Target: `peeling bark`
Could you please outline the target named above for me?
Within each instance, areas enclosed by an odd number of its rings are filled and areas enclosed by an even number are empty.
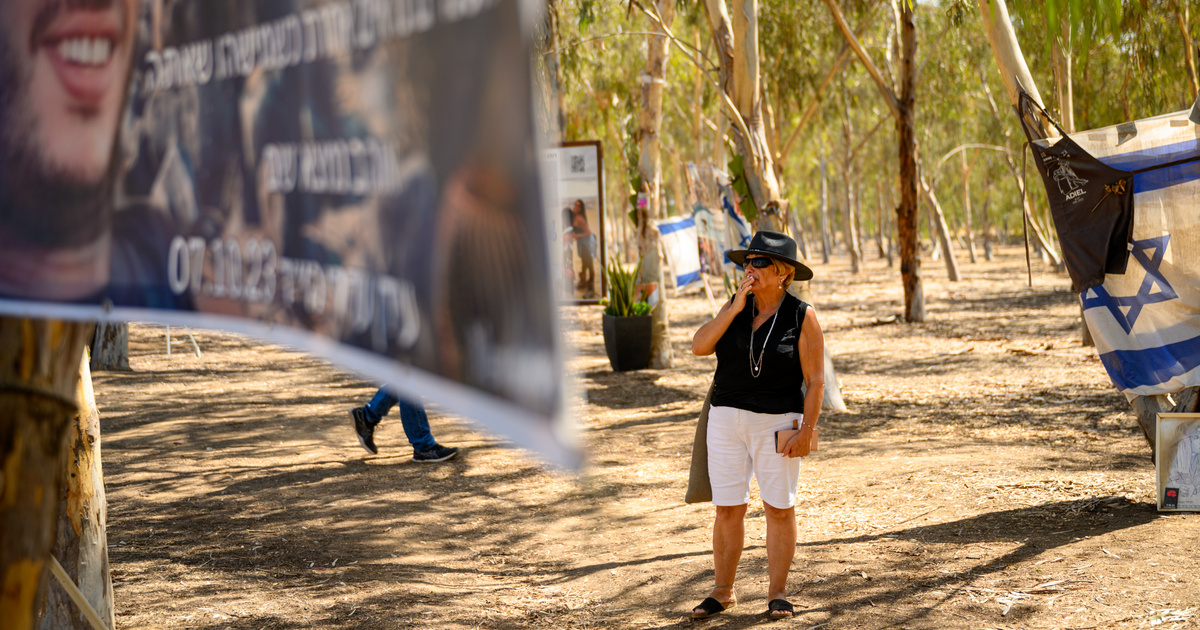
[[[101,465],[99,411],[95,404],[88,362],[85,357],[80,366],[76,397],[78,412],[69,428],[65,482],[61,490],[57,539],[52,552],[67,573],[108,628],[115,628],[114,602],[107,549],[106,526],[106,499]],[[83,614],[58,583],[51,579],[38,626],[41,630],[92,630]]]
[[[43,594],[47,556],[54,544],[61,478],[65,467],[64,438],[75,411],[75,387],[82,350],[90,340],[93,326],[88,324],[0,317],[0,608],[6,630],[32,630]]]

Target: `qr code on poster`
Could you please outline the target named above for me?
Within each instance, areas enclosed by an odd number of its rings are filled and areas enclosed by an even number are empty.
[[[585,159],[584,155],[573,155],[570,159],[570,171],[573,173],[582,173],[586,172]]]

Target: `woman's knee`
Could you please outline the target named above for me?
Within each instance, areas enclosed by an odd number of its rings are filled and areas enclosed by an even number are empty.
[[[769,520],[784,521],[794,519],[795,510],[794,506],[783,508],[777,508],[764,501],[763,505],[765,517]]]
[[[747,510],[747,504],[729,506],[716,505],[716,518],[719,520],[726,520],[731,519],[736,520],[743,519]]]

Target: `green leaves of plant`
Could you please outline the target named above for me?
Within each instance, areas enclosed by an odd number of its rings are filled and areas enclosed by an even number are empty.
[[[624,269],[618,259],[614,257],[609,261],[606,271],[608,282],[609,296],[604,313],[613,316],[643,316],[649,314],[651,307],[647,302],[638,300],[637,287],[637,282],[642,264],[641,257],[632,271]]]

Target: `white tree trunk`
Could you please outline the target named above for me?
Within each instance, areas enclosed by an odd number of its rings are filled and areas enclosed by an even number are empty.
[[[99,412],[94,398],[88,360],[86,355],[80,363],[76,400],[79,410],[72,425],[68,427],[66,473],[60,497],[57,538],[52,552],[91,606],[108,628],[115,628],[114,602],[107,550],[106,525],[106,501],[101,463]],[[91,630],[91,625],[56,580],[50,580],[38,628],[42,630]]]
[[[970,262],[973,264],[977,262],[977,258],[972,213],[972,207],[969,182],[970,168],[965,151],[960,153],[962,169],[962,182],[963,200],[964,220],[966,232],[969,257]]]
[[[128,354],[129,332],[127,323],[102,323],[96,325],[91,347],[91,362],[90,369],[98,371],[130,371]]]
[[[662,26],[652,20],[650,26],[655,34],[647,36],[647,63],[641,79],[641,106],[639,130],[640,148],[638,171],[641,181],[639,193],[646,196],[647,206],[637,208],[637,242],[642,264],[639,280],[641,284],[657,284],[659,299],[652,312],[651,368],[659,369],[670,368],[674,363],[668,328],[668,308],[659,245],[659,236],[654,220],[662,216],[661,172],[659,131],[661,126],[663,89],[670,42]],[[664,25],[669,26],[674,16],[674,0],[656,0],[656,10]]]
[[[985,29],[1003,81],[1010,100],[1010,105],[1017,106],[1020,87],[1041,107],[1044,103],[1029,70],[1012,26],[1005,0],[977,0],[980,8]]]
[[[923,193],[931,204],[931,215],[933,219],[933,225],[931,230],[937,238],[944,256],[948,277],[951,282],[957,282],[961,280],[956,257],[952,248],[950,234],[944,213],[932,189],[921,173],[920,180],[920,186]]]
[[[0,597],[0,625],[6,630],[32,630],[45,588],[47,561],[55,537],[61,478],[64,470],[64,437],[74,412],[74,393],[82,350],[91,338],[93,325],[0,317],[0,433],[0,470],[5,478],[0,486],[0,565],[3,587]]]

